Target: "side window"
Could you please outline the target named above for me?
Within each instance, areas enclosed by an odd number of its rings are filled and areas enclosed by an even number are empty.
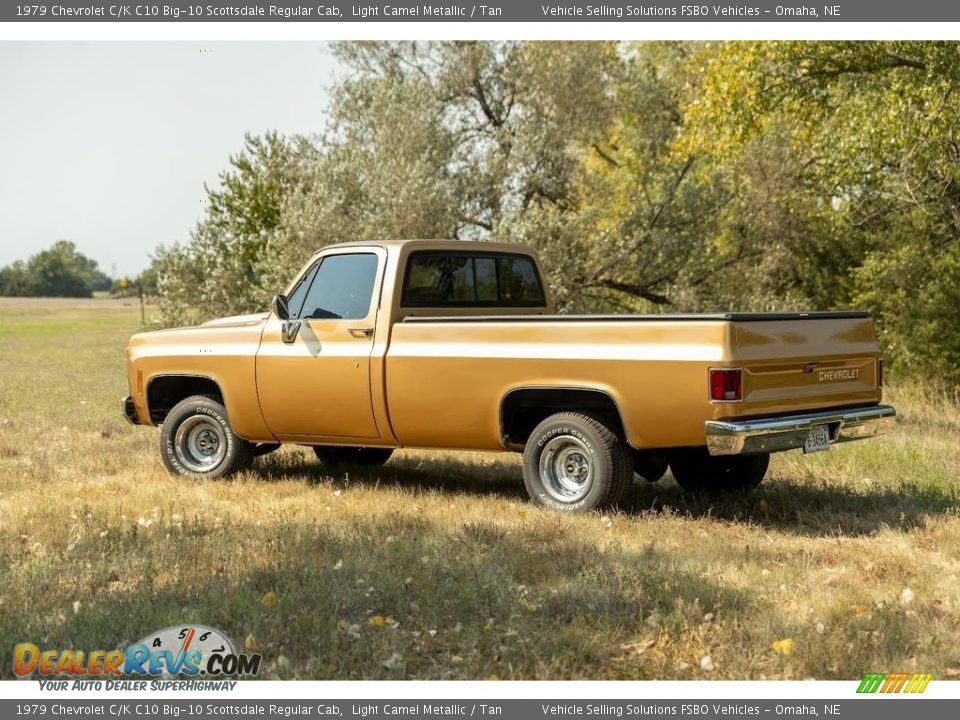
[[[305,297],[318,268],[318,264],[314,264],[307,271],[288,296],[288,304],[290,315],[295,318],[299,316]]]
[[[538,306],[545,303],[543,292],[533,262],[525,256],[502,255],[473,256],[461,253],[420,252],[410,256],[403,294],[403,305],[409,307],[476,306],[493,306],[502,305],[507,307]]]
[[[368,253],[333,255],[323,258],[316,270],[299,315],[299,319],[361,319],[369,315],[378,262],[376,255]]]

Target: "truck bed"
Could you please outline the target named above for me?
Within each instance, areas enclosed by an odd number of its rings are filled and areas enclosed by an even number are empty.
[[[879,352],[868,312],[728,313],[706,314],[592,315],[525,315],[409,316],[393,326],[385,361],[385,384],[392,425],[401,444],[410,446],[500,449],[499,402],[514,389],[544,386],[597,390],[610,396],[620,410],[628,442],[637,449],[706,445],[705,423],[876,405],[879,401]],[[742,372],[742,398],[735,402],[712,402],[707,379],[711,368],[739,368]]]

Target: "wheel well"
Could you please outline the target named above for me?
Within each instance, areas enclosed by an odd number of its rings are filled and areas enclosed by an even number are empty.
[[[208,377],[172,375],[152,378],[147,387],[147,405],[151,421],[156,424],[161,424],[167,415],[174,406],[185,398],[195,395],[203,395],[212,396],[223,404],[223,395],[217,383]]]
[[[505,448],[513,450],[522,450],[533,429],[548,416],[564,411],[585,412],[605,420],[612,429],[625,433],[622,417],[614,399],[607,392],[591,389],[563,388],[521,388],[508,393],[501,402],[500,413],[500,435]]]

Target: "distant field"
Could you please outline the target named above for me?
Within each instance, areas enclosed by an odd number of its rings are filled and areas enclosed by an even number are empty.
[[[87,650],[120,648],[154,630],[188,621],[212,625],[264,655],[267,678],[736,679],[859,678],[864,672],[918,671],[939,678],[960,675],[960,411],[954,403],[911,385],[888,393],[902,413],[898,431],[882,440],[845,446],[807,458],[797,453],[775,456],[767,482],[751,496],[717,499],[684,495],[670,477],[654,485],[638,482],[628,508],[614,514],[570,517],[539,510],[526,502],[516,456],[404,451],[370,476],[327,477],[304,449],[291,448],[261,459],[253,471],[223,482],[193,482],[168,476],[160,463],[156,429],[129,427],[121,416],[119,400],[126,392],[123,346],[140,321],[138,301],[1,301],[0,308],[0,668],[10,674],[10,653],[17,642]]]
[[[82,310],[104,309],[117,310],[124,308],[139,307],[139,299],[135,297],[114,299],[108,297],[92,298],[62,298],[58,297],[44,298],[4,297],[0,296],[0,310],[23,308],[32,311],[41,311],[55,309],[59,310],[68,308]]]

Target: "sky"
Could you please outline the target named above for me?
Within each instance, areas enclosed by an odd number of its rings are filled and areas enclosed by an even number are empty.
[[[204,210],[204,183],[216,187],[218,175],[242,147],[244,132],[319,133],[324,127],[329,91],[339,67],[327,44],[298,42],[138,43],[96,42],[0,42],[0,266],[29,256],[61,239],[71,240],[110,276],[135,275],[146,266],[156,245],[185,240]]]

